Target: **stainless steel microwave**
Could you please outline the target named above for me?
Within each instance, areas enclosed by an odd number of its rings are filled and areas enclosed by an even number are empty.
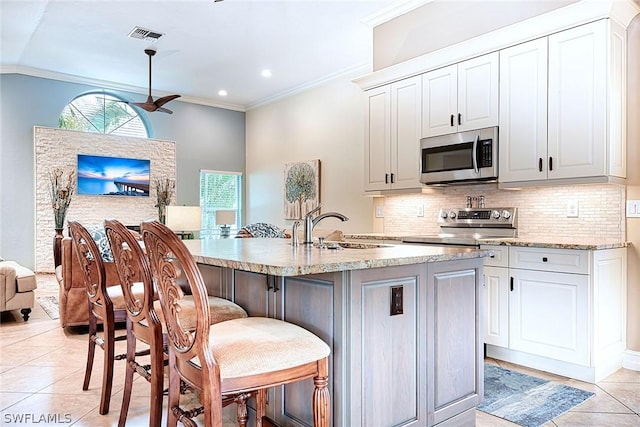
[[[441,184],[470,183],[476,181],[495,181],[498,177],[498,127],[491,127],[476,130],[425,138],[421,139],[421,183],[430,185]]]

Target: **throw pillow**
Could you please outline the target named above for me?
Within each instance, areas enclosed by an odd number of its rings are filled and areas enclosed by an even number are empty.
[[[86,227],[87,231],[90,233],[97,245],[100,252],[102,258],[104,262],[114,262],[114,260],[106,234],[103,226],[99,225],[91,225]]]
[[[284,238],[285,236],[284,230],[274,225],[266,223],[256,223],[243,226],[239,234],[243,233],[242,232],[250,234],[252,237],[265,238]]]

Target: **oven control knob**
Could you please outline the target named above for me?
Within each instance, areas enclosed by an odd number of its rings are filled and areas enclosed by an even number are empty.
[[[492,212],[492,217],[495,219],[499,219],[501,217],[501,213],[499,211],[495,210],[493,211]]]
[[[448,214],[448,216],[451,220],[452,219],[456,218],[456,213],[454,211],[450,211]]]
[[[448,218],[448,212],[445,210],[441,210],[440,215],[440,217],[444,219]]]
[[[511,213],[509,211],[505,210],[502,213],[502,217],[505,219],[509,219],[511,217]]]

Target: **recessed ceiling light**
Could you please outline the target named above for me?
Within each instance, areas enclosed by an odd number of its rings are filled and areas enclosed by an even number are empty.
[[[219,90],[218,93],[219,96],[227,96],[227,91],[225,90]]]
[[[272,76],[272,74],[271,70],[267,69],[263,69],[265,70],[262,70],[261,75],[266,78],[268,78]]]

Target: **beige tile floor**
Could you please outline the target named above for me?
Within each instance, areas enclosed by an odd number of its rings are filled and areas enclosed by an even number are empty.
[[[0,325],[0,425],[15,426],[59,426],[68,425],[93,427],[116,426],[121,404],[124,374],[124,364],[116,362],[116,367],[110,413],[103,416],[98,413],[100,391],[102,352],[97,350],[93,376],[89,391],[81,391],[87,344],[87,336],[82,329],[68,328],[64,331],[56,320],[51,320],[36,302],[30,320],[24,323],[18,311],[2,313]],[[640,372],[622,369],[600,383],[594,385],[494,360],[487,361],[504,367],[594,392],[595,396],[568,412],[547,423],[545,427],[585,426],[610,427],[640,426]],[[149,386],[142,378],[136,377],[127,425],[135,427],[148,425],[148,404]],[[57,285],[52,275],[38,275],[38,285],[37,296],[57,295]],[[516,425],[496,417],[477,411],[476,424],[481,427],[499,427]],[[224,426],[232,426],[236,423],[229,421]],[[47,422],[43,421],[43,417],[53,417]],[[233,418],[233,409],[229,414],[229,419]]]

